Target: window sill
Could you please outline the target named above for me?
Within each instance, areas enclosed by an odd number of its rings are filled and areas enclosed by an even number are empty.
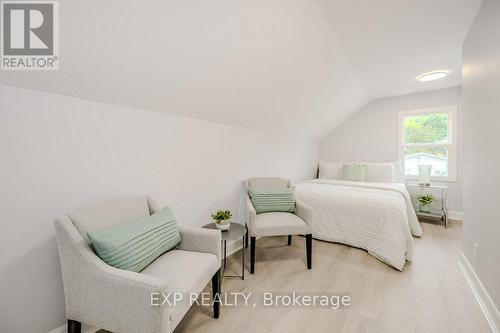
[[[456,178],[457,177],[431,177],[430,181],[433,182],[453,183],[457,183],[458,182]],[[411,176],[407,176],[409,177],[405,177],[404,180],[406,182],[418,182],[419,179],[417,175],[416,177]]]

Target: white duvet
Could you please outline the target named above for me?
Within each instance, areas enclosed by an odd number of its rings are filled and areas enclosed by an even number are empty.
[[[408,192],[403,184],[387,183],[357,182],[325,179],[314,179],[296,185],[296,194],[298,198],[313,208],[313,220],[312,229],[313,237],[317,239],[345,244],[367,250],[373,256],[399,270],[403,270],[406,260],[411,261],[413,256],[414,243],[413,236],[421,236],[422,232]]]

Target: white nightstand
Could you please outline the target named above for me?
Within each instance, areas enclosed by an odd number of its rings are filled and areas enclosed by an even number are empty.
[[[407,187],[412,197],[412,200],[417,216],[425,217],[440,218],[444,223],[446,228],[448,225],[448,219],[447,215],[448,209],[448,204],[447,195],[448,187],[443,184],[432,184],[427,186],[414,183],[408,183]],[[427,193],[431,193],[435,198],[440,199],[441,206],[436,208],[431,208],[431,212],[420,212],[417,198],[414,194],[422,195]],[[440,192],[440,197],[435,195]],[[412,191],[411,189],[416,189],[416,191]]]

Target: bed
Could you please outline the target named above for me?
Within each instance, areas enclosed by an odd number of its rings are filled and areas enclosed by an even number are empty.
[[[403,184],[397,183],[350,181],[331,179],[314,179],[296,185],[296,197],[313,208],[313,215],[312,234],[315,239],[340,243],[363,249],[376,258],[401,271],[403,270],[406,261],[412,261],[414,246],[413,236],[421,237],[422,232],[408,192]]]

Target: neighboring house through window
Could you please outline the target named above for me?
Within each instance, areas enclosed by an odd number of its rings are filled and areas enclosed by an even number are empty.
[[[456,181],[457,165],[457,105],[448,106],[425,109],[400,112],[398,119],[398,148],[399,158],[404,164],[405,178],[410,180],[418,178],[419,165],[432,165],[431,179],[439,181]]]

